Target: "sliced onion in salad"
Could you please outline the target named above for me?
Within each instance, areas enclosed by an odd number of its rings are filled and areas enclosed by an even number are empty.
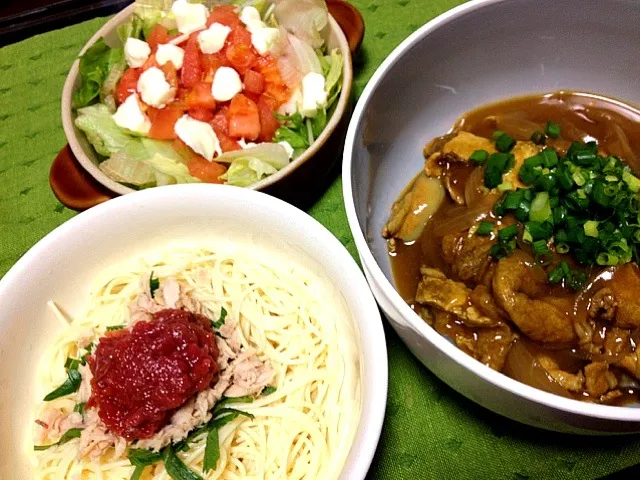
[[[313,48],[320,48],[324,43],[324,36],[325,30],[328,24],[328,10],[324,0],[280,0],[276,2],[275,15],[280,25]]]
[[[137,161],[124,151],[121,151],[114,154],[99,165],[100,170],[104,173],[111,179],[118,182],[139,186],[149,184],[155,181],[154,171],[152,167],[141,161]]]
[[[278,171],[290,163],[289,157],[285,148],[279,144],[271,143],[263,143],[241,150],[229,151],[214,159],[217,163],[232,163],[236,160],[242,158],[256,158],[272,166]]]
[[[309,44],[302,41],[294,35],[284,32],[281,36],[280,55],[277,61],[281,76],[288,87],[293,88],[299,87],[303,77],[310,72],[314,72],[322,74],[322,67],[319,59],[315,51]]]

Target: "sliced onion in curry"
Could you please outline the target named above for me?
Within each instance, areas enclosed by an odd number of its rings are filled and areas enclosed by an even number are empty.
[[[464,230],[468,229],[478,221],[488,216],[492,210],[495,203],[501,194],[499,193],[485,194],[482,199],[470,208],[463,206],[451,208],[445,220],[440,222],[434,226],[433,235],[437,237],[443,237],[450,234],[457,234]]]
[[[604,147],[609,154],[624,158],[626,163],[636,172],[640,169],[640,162],[630,145],[627,136],[620,126],[614,123],[610,123],[608,126],[608,134],[604,143]]]
[[[480,201],[483,196],[486,195],[486,189],[484,186],[484,171],[479,168],[475,168],[468,177],[465,183],[465,205],[473,205]]]
[[[533,354],[522,341],[515,340],[512,345],[507,356],[502,372],[506,375],[512,378],[535,388],[567,398],[573,398],[569,391],[556,382],[540,364]]]
[[[444,188],[440,179],[427,177],[423,172],[416,178],[411,190],[405,197],[406,201],[405,205],[408,209],[401,226],[395,236],[403,241],[407,243],[416,241],[422,233],[427,223],[440,206],[444,198],[445,192]]]
[[[487,117],[487,119],[491,119],[495,125],[495,129],[504,132],[517,140],[526,141],[531,137],[532,132],[539,131],[544,131],[545,127],[545,123],[534,122],[525,118],[519,113],[507,113],[503,114],[500,114],[493,117]]]

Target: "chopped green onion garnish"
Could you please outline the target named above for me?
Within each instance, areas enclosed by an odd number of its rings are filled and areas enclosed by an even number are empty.
[[[548,168],[555,167],[558,163],[558,159],[557,154],[555,150],[551,148],[546,148],[540,153],[544,161],[544,166]]]
[[[602,252],[597,256],[596,261],[598,265],[606,266],[610,266],[617,265],[619,261],[618,257],[607,252]]]
[[[498,236],[499,240],[503,242],[509,240],[513,238],[517,235],[518,232],[517,225],[513,224],[513,225],[508,226],[499,230],[498,231]]]
[[[548,279],[551,284],[557,284],[561,282],[564,278],[565,276],[565,272],[562,267],[563,266],[559,265],[556,267],[548,273]],[[566,265],[566,262],[562,262],[565,263]]]
[[[481,221],[476,231],[477,236],[478,235],[485,236],[490,235],[493,231],[494,224],[491,222],[485,221]]]
[[[491,189],[497,187],[502,181],[502,174],[510,168],[513,155],[505,153],[494,153],[489,156],[485,170],[484,182],[486,187]]]
[[[550,238],[553,232],[552,225],[548,222],[543,222],[531,221],[525,223],[525,230],[530,236],[533,241],[542,239],[546,240]]]
[[[585,223],[583,227],[586,236],[597,238],[598,236],[598,226],[599,222],[590,220],[586,222]]]
[[[518,190],[516,191],[512,191],[508,192],[505,196],[503,205],[506,210],[513,210],[517,209],[520,205],[523,199],[524,195],[522,190]]]
[[[640,179],[632,174],[628,171],[624,171],[622,174],[622,179],[627,185],[630,191],[637,194],[640,190]]]
[[[549,196],[548,192],[538,192],[534,198],[531,204],[531,209],[529,213],[529,220],[536,222],[542,222],[547,220],[552,217],[552,213],[549,201]]]
[[[554,139],[559,137],[560,135],[560,126],[554,122],[548,121],[546,125],[545,130],[546,135]]]
[[[544,133],[540,131],[536,131],[531,135],[530,139],[534,144],[539,145],[545,145],[546,141],[546,137]]]
[[[500,242],[492,246],[489,253],[493,258],[498,259],[506,257],[514,251],[516,246],[516,239],[514,238],[507,242]]]
[[[506,133],[500,130],[497,130],[493,132],[492,137],[493,140],[497,140],[500,136],[505,134]]]
[[[533,242],[532,247],[534,254],[539,254],[546,253],[550,251],[545,240],[541,239]]]
[[[504,133],[498,137],[495,144],[498,151],[506,153],[512,150],[516,143],[514,139],[505,133]]]
[[[488,152],[484,150],[477,150],[473,152],[469,158],[469,160],[475,163],[482,165],[486,162],[489,156]]]

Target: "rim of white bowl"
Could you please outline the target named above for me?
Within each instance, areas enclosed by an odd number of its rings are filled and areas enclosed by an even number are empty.
[[[114,31],[117,26],[125,22],[134,13],[135,5],[131,4],[120,11],[95,32],[83,47],[70,69],[63,86],[61,101],[61,114],[63,129],[69,145],[76,158],[83,168],[97,181],[110,190],[120,195],[125,195],[138,191],[111,179],[99,169],[98,165],[91,160],[78,140],[78,135],[87,136],[82,132],[78,132],[74,125],[75,115],[71,108],[74,84],[79,75],[79,57],[96,42],[101,38]],[[282,180],[312,158],[329,139],[336,130],[348,109],[353,81],[353,69],[351,51],[345,34],[333,16],[329,14],[329,27],[338,39],[339,48],[343,56],[343,70],[341,91],[334,112],[321,133],[307,149],[299,156],[282,169],[273,174],[246,188],[252,190],[262,190]]]
[[[341,475],[348,473],[350,479],[364,479],[369,469],[379,441],[385,413],[388,388],[388,366],[386,340],[378,306],[361,269],[340,241],[324,226],[308,214],[281,200],[261,192],[249,190],[239,187],[208,184],[164,186],[124,195],[98,205],[77,215],[53,230],[27,251],[0,280],[0,299],[7,295],[7,290],[14,288],[20,277],[39,256],[51,254],[50,245],[59,238],[85,226],[95,217],[102,217],[102,221],[117,221],[116,213],[125,210],[136,210],[143,205],[152,205],[158,201],[170,198],[194,198],[200,203],[206,201],[214,208],[219,198],[225,198],[235,203],[248,204],[271,213],[287,217],[309,236],[320,240],[324,249],[330,250],[343,270],[347,272],[351,285],[365,300],[364,319],[353,319],[358,328],[361,345],[368,345],[371,355],[362,359],[368,367],[367,372],[377,373],[362,378],[362,385],[367,384],[374,393],[371,398],[363,398],[362,412],[358,426],[361,442],[353,442],[349,455],[351,461],[344,466]]]
[[[640,408],[611,406],[591,404],[561,397],[538,389],[520,382],[490,368],[465,353],[447,340],[421,319],[401,297],[392,284],[387,278],[373,256],[359,223],[354,200],[351,172],[352,168],[352,152],[355,146],[356,130],[364,111],[376,88],[399,59],[421,40],[432,32],[465,14],[469,13],[489,5],[506,2],[511,0],[472,0],[440,15],[424,25],[398,45],[376,70],[369,81],[357,103],[346,136],[342,170],[343,184],[343,194],[348,222],[359,254],[364,265],[370,273],[373,280],[385,296],[411,326],[452,360],[488,382],[525,399],[559,410],[580,415],[603,419],[630,422],[640,422]]]

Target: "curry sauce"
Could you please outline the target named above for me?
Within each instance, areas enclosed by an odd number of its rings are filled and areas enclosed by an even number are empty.
[[[640,271],[635,263],[611,267],[578,264],[570,255],[554,254],[554,262],[564,261],[587,276],[586,286],[578,292],[532,279],[524,288],[530,300],[540,299],[553,305],[555,310],[572,319],[577,337],[563,344],[530,338],[525,329],[509,327],[512,338],[505,368],[492,366],[489,353],[480,358],[479,336],[503,338],[503,327],[510,319],[502,312],[500,321],[489,328],[476,328],[465,323],[463,316],[427,308],[415,299],[422,283],[430,274],[428,268],[444,273],[447,280],[474,289],[480,285],[491,290],[491,282],[460,274],[447,256],[443,238],[467,231],[481,219],[490,220],[500,228],[516,221],[508,215],[497,217],[491,209],[500,194],[482,191],[482,178],[470,163],[443,162],[442,180],[448,192],[416,241],[405,242],[386,231],[395,286],[403,299],[442,334],[450,337],[461,348],[485,363],[523,382],[562,395],[589,401],[617,405],[640,401],[637,391],[640,368],[629,359],[635,354],[638,332],[635,323],[617,323],[607,316],[605,292],[614,291],[618,293],[616,308],[620,311],[625,308],[622,298],[640,297]],[[561,91],[555,93],[515,98],[481,107],[462,116],[447,135],[437,138],[425,147],[425,158],[442,149],[446,142],[462,131],[488,139],[498,130],[521,142],[529,141],[532,133],[543,129],[546,122],[552,120],[563,130],[561,138],[547,138],[547,145],[562,154],[567,151],[573,141],[597,142],[598,150],[620,158],[635,172],[640,171],[640,111],[619,101],[593,94]],[[535,276],[534,271],[544,272],[541,266],[528,263],[529,246],[519,244],[526,267],[525,276]],[[532,363],[520,371],[512,357],[530,358]],[[609,388],[598,389],[587,382],[609,380]],[[533,380],[537,368],[550,383]],[[571,382],[582,382],[583,388],[571,388]],[[486,275],[495,275],[495,261]],[[472,305],[468,302],[460,308],[467,312]],[[604,390],[608,395],[593,395],[594,391]],[[466,339],[476,343],[468,348]],[[600,376],[594,370],[605,368]]]

